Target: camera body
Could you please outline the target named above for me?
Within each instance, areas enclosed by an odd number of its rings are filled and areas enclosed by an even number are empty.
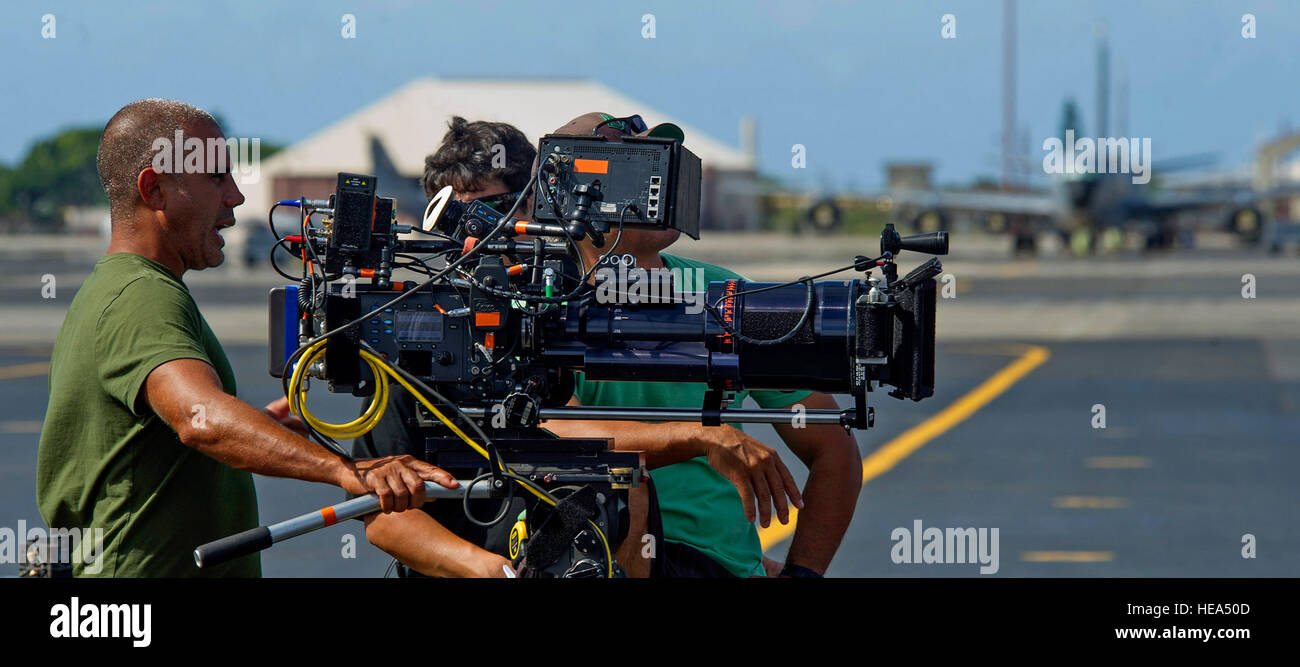
[[[344,279],[273,290],[270,374],[280,377],[292,352],[315,335],[341,327],[316,375],[329,381],[332,390],[367,396],[374,382],[358,351],[367,346],[456,401],[486,409],[523,390],[541,407],[563,405],[572,389],[571,370],[583,370],[588,378],[703,382],[722,393],[744,389],[806,389],[859,395],[872,389],[872,383],[892,385],[896,397],[920,400],[934,393],[935,258],[899,280],[893,259],[905,248],[944,255],[947,241],[942,233],[901,239],[888,225],[881,239],[882,259],[855,258],[854,269],[881,272],[878,278],[781,285],[733,280],[707,285],[703,301],[714,306],[692,312],[686,298],[652,303],[625,298],[620,292],[583,291],[572,242],[593,235],[600,239],[615,226],[677,230],[698,235],[700,160],[676,140],[648,137],[608,138],[550,135],[541,138],[532,223],[519,223],[481,202],[449,202],[438,218],[424,223],[446,240],[400,240],[391,200],[378,195],[374,176],[342,173],[328,203],[329,216],[315,235],[304,233],[303,243],[324,256],[324,272]],[[398,253],[438,253],[461,266],[441,280],[395,284],[389,279]],[[401,302],[385,306],[398,293]]]
[[[936,295],[933,266],[926,265],[899,281],[886,298],[871,297],[871,285],[861,279],[814,282],[810,304],[804,286],[732,280],[708,285],[704,303],[725,302],[716,319],[707,311],[691,313],[691,299],[660,303],[599,302],[592,294],[533,313],[512,307],[511,299],[480,289],[479,284],[511,284],[507,263],[489,255],[475,264],[470,283],[418,286],[411,282],[380,288],[373,285],[331,285],[318,316],[322,332],[361,319],[328,347],[320,377],[329,381],[331,391],[367,396],[375,384],[359,354],[364,345],[463,405],[488,409],[524,389],[538,407],[562,406],[572,394],[571,370],[582,370],[591,380],[684,381],[705,383],[725,393],[748,389],[803,390],[855,394],[873,389],[871,382],[895,387],[894,396],[919,401],[933,394]],[[298,347],[296,310],[299,287],[293,286],[272,290],[272,375],[281,376],[284,359]],[[789,341],[768,345],[748,341],[775,339],[799,322],[806,308],[810,314]],[[392,307],[383,304],[409,289],[413,293]]]

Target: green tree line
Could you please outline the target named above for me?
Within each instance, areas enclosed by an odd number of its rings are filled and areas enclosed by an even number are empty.
[[[17,166],[0,165],[0,227],[24,226],[28,222],[38,231],[56,231],[63,225],[63,209],[67,206],[108,206],[96,169],[96,155],[103,128],[84,127],[65,130],[36,142]],[[262,141],[259,155],[263,160],[281,149],[280,145]]]
[[[95,159],[101,132],[100,128],[73,128],[36,142],[16,168],[0,164],[0,219],[29,221],[39,228],[55,229],[62,224],[62,208],[69,205],[108,205],[97,174]]]

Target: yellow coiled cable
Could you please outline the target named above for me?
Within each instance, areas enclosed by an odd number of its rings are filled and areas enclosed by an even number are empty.
[[[459,438],[485,458],[492,462],[492,458],[487,450],[471,438],[439,410],[418,390],[397,373],[388,361],[364,349],[359,350],[360,355],[370,368],[375,382],[375,391],[367,408],[359,418],[345,424],[332,424],[321,421],[308,410],[306,404],[306,387],[303,380],[309,367],[320,357],[324,355],[328,338],[312,344],[303,354],[291,375],[289,386],[290,410],[318,432],[335,439],[355,439],[372,430],[381,420],[386,409],[389,377],[398,382]],[[608,541],[602,530],[592,521],[587,521],[599,537],[606,553],[609,577],[613,576],[613,558]],[[556,506],[556,500],[528,484],[513,480],[541,500],[552,506]],[[502,463],[502,472],[516,474]]]

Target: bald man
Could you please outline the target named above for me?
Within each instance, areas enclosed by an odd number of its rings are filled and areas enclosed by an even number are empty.
[[[120,577],[260,576],[260,560],[255,554],[199,571],[191,554],[198,545],[257,526],[258,516],[252,473],[333,484],[353,493],[378,493],[384,512],[398,512],[424,504],[424,479],[454,488],[456,480],[444,471],[408,456],[349,460],[305,439],[302,423],[289,414],[286,398],[260,410],[236,398],[235,377],[224,351],[193,300],[182,276],[188,271],[218,266],[224,260],[222,230],[235,224],[233,209],[244,201],[224,159],[218,164],[202,164],[213,155],[205,149],[198,163],[156,159],[178,138],[197,139],[205,146],[226,139],[212,116],[188,103],[149,98],[123,106],[106,125],[97,155],[97,166],[111,209],[111,243],[70,305],[54,347],[49,378],[50,399],[39,444],[37,494],[41,514],[51,528],[103,529],[104,545],[93,563],[74,562],[74,575]]]

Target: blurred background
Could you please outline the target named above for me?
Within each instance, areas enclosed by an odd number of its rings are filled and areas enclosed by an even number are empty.
[[[909,231],[949,230],[952,249],[941,284],[936,395],[908,405],[878,393],[876,429],[858,433],[865,485],[855,519],[829,574],[841,576],[980,576],[974,565],[896,565],[889,557],[894,527],[998,527],[1002,576],[1297,576],[1300,530],[1288,513],[1300,497],[1289,477],[1300,458],[1300,94],[1296,88],[1300,7],[1284,2],[1031,2],[694,2],[597,3],[253,2],[202,3],[13,2],[0,9],[0,51],[5,57],[0,119],[0,527],[40,524],[34,493],[36,447],[45,407],[49,352],[67,306],[107,244],[108,215],[94,160],[100,130],[116,109],[137,98],[166,96],[195,104],[217,115],[229,137],[256,139],[258,169],[239,183],[246,199],[227,238],[225,266],[185,276],[201,308],[234,361],[242,397],[259,406],[277,397],[280,383],[266,374],[266,290],[280,282],[266,262],[273,244],[265,212],[278,198],[328,196],[338,171],[374,173],[407,222],[425,208],[417,180],[452,116],[514,123],[534,141],[576,115],[593,110],[679,124],[704,166],[701,241],[682,240],[669,251],[727,266],[753,279],[793,279],[872,253],[885,222]],[[346,525],[296,539],[262,554],[271,576],[381,576],[389,560]],[[1109,173],[1054,173],[1048,157],[1067,137],[1134,147],[1128,169]],[[329,487],[257,478],[264,524],[338,500]],[[356,399],[316,393],[326,416],[355,415]],[[789,527],[762,531],[770,557],[783,559]],[[359,540],[355,559],[341,555],[342,535]],[[770,427],[751,431],[780,449]]]

